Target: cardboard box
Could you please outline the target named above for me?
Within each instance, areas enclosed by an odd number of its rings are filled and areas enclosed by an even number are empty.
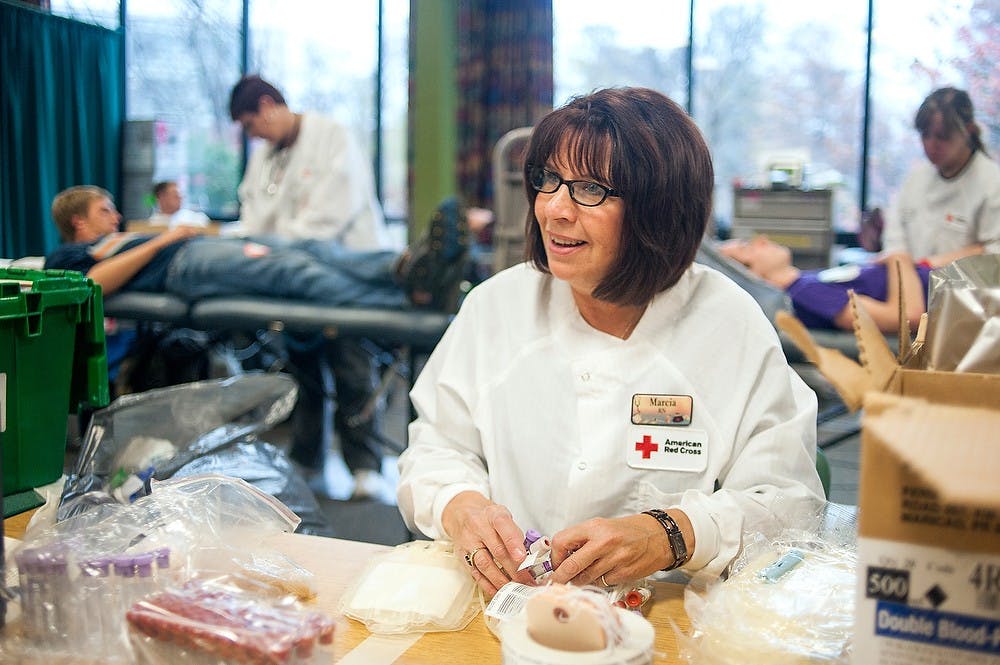
[[[859,500],[858,580],[852,662],[858,665],[934,664],[941,665],[1000,664],[1000,375],[935,372],[920,369],[921,333],[913,345],[901,344],[901,352],[895,357],[870,317],[853,300],[860,365],[837,352],[815,346],[802,324],[787,314],[777,321],[831,382],[852,410],[863,406]],[[899,339],[910,339],[904,325]]]

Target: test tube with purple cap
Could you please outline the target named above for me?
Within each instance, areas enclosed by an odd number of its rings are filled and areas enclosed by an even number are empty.
[[[112,598],[110,581],[111,561],[108,557],[96,557],[79,562],[80,574],[78,589],[80,594],[80,613],[83,630],[83,641],[89,654],[101,654],[103,650],[104,640],[108,622],[106,615],[108,604],[108,599]]]

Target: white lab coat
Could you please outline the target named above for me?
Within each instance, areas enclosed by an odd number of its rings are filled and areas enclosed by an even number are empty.
[[[1000,253],[1000,166],[980,151],[976,151],[966,168],[958,175],[950,179],[942,178],[935,166],[926,161],[914,168],[907,177],[900,191],[895,206],[888,216],[883,241],[885,251],[904,251],[919,259],[937,254],[955,251],[976,243],[984,244],[986,253]]]
[[[245,235],[276,235],[287,238],[333,239],[350,248],[364,250],[389,248],[392,244],[375,194],[370,161],[349,131],[331,119],[311,113],[304,113],[296,142],[283,155],[270,144],[261,144],[251,155],[238,191],[241,204],[239,232]]]
[[[473,489],[508,507],[519,527],[550,534],[594,516],[617,517],[653,508],[680,507],[691,518],[697,545],[685,569],[720,573],[738,553],[743,530],[767,533],[818,508],[822,490],[815,466],[816,398],[785,361],[776,333],[752,298],[722,274],[700,265],[691,266],[676,286],[656,297],[627,341],[593,330],[580,316],[567,285],[522,263],[474,288],[410,392],[418,417],[409,427],[409,446],[400,459],[399,507],[407,524],[433,538],[444,538],[440,515],[448,502],[461,491]],[[645,432],[703,439],[707,453],[705,467],[696,471],[641,469],[626,464]],[[632,424],[633,395],[691,396],[693,407],[689,426],[638,428]]]

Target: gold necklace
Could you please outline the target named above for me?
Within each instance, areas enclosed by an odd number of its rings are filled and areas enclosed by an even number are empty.
[[[625,340],[629,339],[631,335],[634,331],[644,314],[648,305],[643,305],[637,316],[635,318],[629,325],[624,333],[621,337],[621,339]]]

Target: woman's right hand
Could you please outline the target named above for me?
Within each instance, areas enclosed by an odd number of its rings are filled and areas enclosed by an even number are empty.
[[[447,505],[442,515],[442,522],[446,532],[454,543],[456,553],[464,557],[471,574],[487,596],[492,597],[501,586],[512,580],[527,584],[533,584],[533,579],[527,570],[518,572],[517,568],[524,560],[527,554],[524,545],[524,533],[515,523],[509,510],[505,506],[491,502],[479,492],[468,491],[457,494]]]

